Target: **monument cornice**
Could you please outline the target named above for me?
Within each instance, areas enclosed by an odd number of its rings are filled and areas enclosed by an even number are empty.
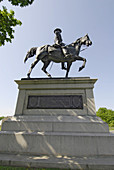
[[[18,85],[29,84],[29,85],[32,84],[73,84],[71,83],[79,84],[81,83],[84,84],[82,83],[86,84],[90,83],[95,84],[95,81],[96,83],[97,79],[90,79],[90,77],[72,77],[70,78],[50,78],[52,79],[46,78],[33,78],[27,79],[29,78],[23,78],[20,80],[15,80],[15,81]]]

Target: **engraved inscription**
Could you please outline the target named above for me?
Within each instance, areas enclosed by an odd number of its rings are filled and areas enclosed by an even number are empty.
[[[60,95],[50,96],[46,95],[48,96],[28,96],[28,100],[27,109],[83,109],[83,102],[82,95]]]

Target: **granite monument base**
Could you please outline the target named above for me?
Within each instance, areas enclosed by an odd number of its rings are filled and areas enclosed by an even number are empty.
[[[0,164],[3,165],[19,166],[34,167],[56,168],[85,169],[114,169],[114,134],[109,133],[108,125],[99,118],[96,115],[95,105],[94,101],[93,90],[96,79],[90,79],[88,76],[83,78],[72,78],[64,79],[60,78],[50,79],[27,79],[17,80],[16,82],[19,88],[19,92],[15,114],[15,115],[4,120],[2,124],[2,130],[0,133]]]

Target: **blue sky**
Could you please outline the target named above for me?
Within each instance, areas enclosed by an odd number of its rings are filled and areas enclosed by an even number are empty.
[[[85,57],[87,60],[86,68],[81,71],[83,72],[78,72],[78,68],[82,65],[81,61],[74,62],[71,68],[69,76],[72,77],[83,77],[98,78],[96,85],[95,83],[94,94],[95,98],[96,110],[100,107],[106,107],[110,109],[114,110],[114,47],[114,0],[34,0],[34,2],[31,6],[23,8],[13,6],[5,0],[0,3],[0,8],[4,5],[9,9],[7,10],[13,9],[15,12],[15,17],[21,20],[23,24],[15,28],[15,38],[10,45],[8,42],[4,47],[0,47],[0,59],[1,57],[0,66],[0,116],[13,115],[15,111],[15,109],[18,93],[18,89],[16,83],[13,81],[19,79],[26,77],[26,75],[32,62],[34,61],[35,57],[31,59],[25,64],[23,62],[25,56],[28,50],[32,47],[38,47],[47,44],[53,44],[54,39],[54,35],[53,31],[57,26],[63,30],[62,35],[64,42],[68,44],[83,36],[87,33],[94,44],[86,50],[81,52],[80,56]],[[53,77],[64,77],[66,72],[60,69],[60,64],[54,64],[50,72]],[[40,61],[34,69],[31,75],[33,77],[47,77],[41,70],[42,64]],[[49,72],[50,65],[48,69]]]

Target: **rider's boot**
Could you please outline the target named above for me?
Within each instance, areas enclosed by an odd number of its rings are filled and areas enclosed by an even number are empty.
[[[66,47],[62,47],[63,55],[64,53],[64,58],[68,58],[72,56],[71,52],[70,54],[67,48]]]

